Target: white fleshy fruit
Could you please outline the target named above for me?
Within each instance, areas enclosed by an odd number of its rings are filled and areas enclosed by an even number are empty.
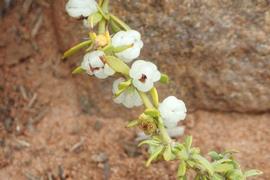
[[[143,103],[138,93],[133,87],[129,87],[122,93],[118,96],[119,97],[114,98],[114,102],[118,104],[122,104],[126,107],[129,108],[141,106]],[[113,87],[112,91],[114,95],[119,89],[118,87],[120,83],[124,82],[126,80],[123,78],[119,78],[113,82]]]
[[[176,127],[178,122],[185,119],[187,111],[185,104],[182,100],[180,100],[173,96],[168,96],[159,106],[159,110],[162,118],[163,118],[165,126],[168,128],[171,128]]]
[[[114,47],[127,46],[131,45],[132,47],[129,48],[121,52],[117,53],[116,52],[116,56],[125,62],[128,63],[139,57],[140,53],[141,50],[143,46],[143,42],[142,42],[140,33],[137,31],[133,30],[129,30],[127,31],[120,31],[115,34],[112,39],[112,44]]]
[[[131,78],[133,78],[132,82],[135,87],[139,90],[143,92],[147,92],[153,88],[155,82],[159,81],[161,77],[161,73],[158,70],[156,65],[150,62],[142,60],[136,60],[132,65],[129,74]]]
[[[66,10],[69,15],[70,16],[75,18],[86,17],[87,17],[92,14],[98,11],[97,4],[95,0],[69,0],[66,5]]]
[[[107,63],[106,64],[102,58],[105,55],[103,51],[94,51],[89,53],[88,53],[85,55],[81,64],[82,69],[83,69],[90,75],[94,75],[98,78],[103,79],[107,78],[108,76],[112,76],[115,72]]]

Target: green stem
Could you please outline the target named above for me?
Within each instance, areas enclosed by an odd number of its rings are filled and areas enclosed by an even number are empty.
[[[105,34],[106,30],[106,22],[104,19],[99,22],[98,30],[98,34]]]
[[[101,6],[102,6],[104,0],[99,0],[98,5]]]
[[[109,0],[103,0],[102,9],[104,12],[104,13],[108,14],[106,13],[109,13]]]
[[[158,128],[160,131],[160,135],[164,143],[164,144],[168,144],[172,141],[169,135],[168,134],[168,133],[164,126],[163,120],[164,119],[160,118],[159,117]],[[153,108],[154,106],[149,98],[146,93],[139,91],[138,91],[141,98],[146,108]]]
[[[126,31],[131,29],[129,26],[117,17],[111,14],[110,13],[111,20],[112,20],[119,25],[125,30],[126,30]]]
[[[146,108],[153,108],[154,107],[152,103],[146,93],[139,91],[138,92]]]
[[[158,128],[160,131],[160,135],[162,139],[165,144],[170,144],[172,140],[169,135],[163,123],[163,119],[161,118],[159,118]]]

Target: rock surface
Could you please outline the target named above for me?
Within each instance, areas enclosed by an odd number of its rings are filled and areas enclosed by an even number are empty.
[[[164,95],[174,94],[186,101],[190,109],[199,109],[225,111],[248,112],[265,112],[270,110],[270,40],[269,36],[270,32],[270,6],[268,1],[264,0],[253,1],[249,0],[233,1],[235,0],[216,1],[212,0],[202,1],[178,0],[140,0],[136,1],[128,0],[112,1],[112,11],[142,33],[145,44],[142,57],[156,62],[162,71],[166,73],[171,77],[172,81],[169,88],[161,86]],[[56,14],[57,29],[61,43],[62,50],[71,46],[74,42],[82,40],[82,34],[88,35],[79,22],[77,23],[66,15],[64,11],[64,6],[65,0],[55,1],[55,9],[62,9],[63,11]],[[103,83],[98,87],[94,88],[99,90],[110,88],[110,83]]]

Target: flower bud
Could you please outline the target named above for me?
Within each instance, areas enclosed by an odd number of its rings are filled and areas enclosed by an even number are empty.
[[[141,116],[140,114],[139,121],[139,125],[140,129],[142,129],[146,135],[150,135],[156,132],[157,128],[157,126],[154,119],[150,116],[143,114]]]
[[[168,128],[172,128],[176,127],[178,122],[185,119],[187,110],[185,104],[182,100],[180,100],[173,96],[168,96],[159,106],[159,110],[162,118],[163,118],[165,126]]]
[[[68,14],[72,17],[77,18],[83,17],[87,17],[92,14],[98,11],[97,4],[95,0],[69,0],[66,5],[66,10]]]

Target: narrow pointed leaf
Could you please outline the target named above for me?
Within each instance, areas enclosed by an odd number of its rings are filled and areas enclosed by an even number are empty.
[[[203,157],[199,155],[195,154],[194,156],[193,154],[193,159],[199,163],[207,170],[210,175],[212,175],[214,172],[212,165],[210,164],[208,160]]]
[[[173,159],[174,157],[173,153],[172,155],[171,147],[169,144],[165,149],[164,154],[163,152],[163,157],[165,161],[169,161]]]
[[[149,166],[153,160],[155,160],[160,154],[163,150],[164,147],[163,146],[159,146],[154,153],[153,152],[149,158],[146,163],[146,167],[150,167]]]
[[[98,10],[103,17],[107,20],[109,20],[110,16],[109,18],[109,15],[105,15],[107,14],[103,11],[103,9],[98,6],[97,5]]]
[[[248,170],[250,171],[246,171],[244,174],[245,177],[248,177],[261,175],[264,173],[258,170]]]
[[[91,29],[92,28],[98,24],[102,19],[102,15],[98,12],[97,13],[91,14],[87,19],[88,23],[91,25]]]
[[[180,177],[184,176],[186,173],[186,167],[187,169],[186,165],[187,166],[185,161],[182,160],[180,163],[179,168],[178,166],[177,176]]]
[[[120,31],[121,31],[121,27],[119,27],[119,25],[114,21],[110,19],[109,24],[110,22],[111,27],[113,32],[116,33]]]
[[[115,22],[117,24],[124,30],[130,30],[131,28],[125,23],[117,17],[111,14],[110,15],[111,20]]]
[[[105,58],[109,66],[116,71],[116,72],[121,73],[125,75],[129,75],[129,70],[130,70],[127,64],[126,64],[121,60],[113,56],[106,56],[106,58]]]
[[[139,143],[138,146],[139,147],[145,144],[156,146],[159,146],[160,144],[160,142],[152,139],[148,139],[150,140],[145,140]]]
[[[85,41],[76,45],[65,52],[62,58],[63,59],[64,59],[71,56],[77,52],[81,49],[85,47],[90,46],[92,42],[91,40],[87,40],[89,41]]]
[[[160,114],[158,110],[154,108],[147,108],[144,113],[147,115],[148,115],[155,118],[156,116],[157,118]]]
[[[113,52],[116,53],[118,53],[126,50],[132,47],[133,47],[132,43],[131,45],[126,45],[115,47],[113,48]]]
[[[78,67],[72,71],[72,74],[77,74],[84,73],[86,71],[80,66]]]
[[[133,120],[129,122],[127,126],[129,128],[131,128],[136,126],[140,123],[139,122],[138,120]]]
[[[226,163],[222,164],[218,164],[214,166],[214,171],[217,172],[221,173],[225,173],[234,169],[234,166],[231,164]]]
[[[192,137],[191,136],[187,136],[185,139],[185,147],[188,149],[186,150],[190,150],[192,143]]]
[[[127,81],[123,82],[119,84],[119,87],[118,85],[119,90],[124,89],[125,89],[131,85],[131,79],[130,79]]]

